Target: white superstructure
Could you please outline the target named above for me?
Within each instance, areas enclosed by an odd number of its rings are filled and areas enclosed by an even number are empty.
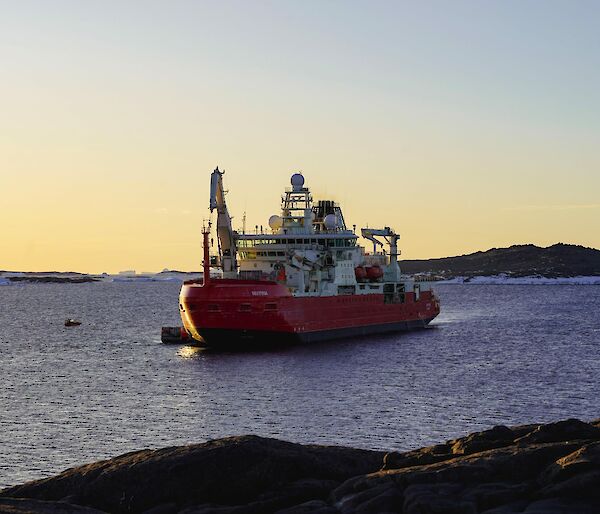
[[[401,276],[398,260],[399,252],[397,245],[399,237],[389,226],[382,229],[363,228],[360,235],[374,243],[373,253],[368,253],[357,243],[358,237],[354,226],[352,230],[347,227],[340,205],[330,200],[321,200],[314,202],[309,189],[305,187],[303,174],[295,173],[291,179],[292,188],[287,188],[282,198],[281,212],[269,217],[269,228],[268,232],[242,233],[233,230],[225,202],[222,179],[223,173],[216,169],[212,174],[210,211],[217,209],[217,234],[219,242],[219,265],[223,270],[224,278],[236,278],[277,281],[284,284],[297,296],[388,293],[392,294],[390,301],[401,300],[405,292],[430,289],[428,284],[415,284],[411,278]],[[388,251],[378,238],[383,238],[389,247]]]

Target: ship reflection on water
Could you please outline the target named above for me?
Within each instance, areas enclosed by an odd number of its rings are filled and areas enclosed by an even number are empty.
[[[177,356],[183,359],[189,359],[194,358],[198,356],[203,352],[203,348],[196,346],[191,346],[187,345],[180,348],[177,352]]]

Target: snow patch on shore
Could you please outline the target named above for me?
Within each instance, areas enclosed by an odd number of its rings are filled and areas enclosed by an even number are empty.
[[[501,274],[494,276],[460,277],[456,277],[446,280],[438,281],[435,283],[450,284],[501,285],[600,285],[600,276],[552,277],[554,278],[539,276],[511,277],[505,274]]]
[[[141,275],[135,276],[114,276],[110,277],[110,281],[115,282],[135,282],[133,283],[142,282],[183,282],[187,280],[196,279],[202,277],[202,274],[198,273],[199,274],[182,274],[165,276],[157,275],[149,275],[145,276]],[[211,273],[211,278],[220,278],[220,273],[219,275]]]

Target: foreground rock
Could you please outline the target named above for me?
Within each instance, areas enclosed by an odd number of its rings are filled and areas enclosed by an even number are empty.
[[[31,498],[56,501],[62,500],[72,504],[88,506],[109,512],[141,512],[154,508],[160,508],[155,512],[175,512],[184,508],[205,504],[220,505],[252,505],[250,512],[273,512],[282,508],[309,500],[326,498],[333,489],[349,478],[378,470],[381,466],[384,453],[335,447],[304,446],[277,440],[248,436],[241,436],[211,441],[203,444],[134,452],[112,459],[68,470],[55,477],[4,490],[0,496]]]
[[[32,513],[55,514],[102,514],[102,512],[95,509],[83,507],[62,502],[50,502],[26,499],[0,498],[0,513],[13,514],[27,514]]]
[[[128,512],[206,514],[360,514],[393,512],[417,514],[468,513],[504,514],[513,513],[600,513],[600,422],[586,423],[574,419],[550,424],[513,427],[497,427],[442,444],[405,453],[386,453],[335,447],[307,446],[251,436],[226,438],[197,445],[140,451],[66,471],[58,476],[7,489],[0,493],[0,512],[90,512],[77,507],[117,513]],[[9,498],[27,498],[32,510],[10,510]]]

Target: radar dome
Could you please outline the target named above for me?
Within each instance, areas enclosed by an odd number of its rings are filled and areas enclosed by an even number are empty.
[[[332,230],[338,227],[338,220],[336,215],[334,214],[328,214],[324,219],[324,224],[327,230]]]
[[[268,223],[271,229],[275,231],[279,230],[282,226],[283,225],[283,221],[281,217],[277,215],[271,215],[269,219]]]
[[[291,185],[293,186],[294,190],[298,190],[302,188],[304,184],[304,179],[303,175],[299,173],[296,173],[292,175],[291,180]]]

